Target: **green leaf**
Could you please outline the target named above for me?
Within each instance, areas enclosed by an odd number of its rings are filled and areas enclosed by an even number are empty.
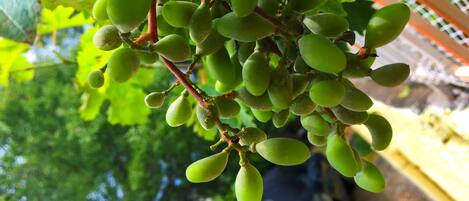
[[[36,0],[0,0],[0,36],[16,41],[32,43],[36,34],[36,26],[39,13],[38,12],[38,8]]]
[[[347,18],[348,22],[349,20],[350,29],[356,31],[361,34],[363,34],[364,30],[365,30],[369,20],[373,14],[376,10],[372,7],[373,3],[372,1],[366,0],[356,0],[355,2],[351,3],[344,3],[343,6],[345,10],[348,13]]]
[[[31,79],[33,75],[34,71],[26,72],[15,72],[13,77],[10,77],[11,73],[11,70],[29,67],[30,65],[22,54],[29,50],[29,46],[25,44],[5,39],[0,39],[0,59],[0,75],[0,85],[8,86],[11,78],[18,79],[15,81],[23,81]]]
[[[110,106],[107,111],[108,121],[112,124],[131,125],[138,124],[142,124],[146,123],[148,115],[150,114],[150,109],[147,108],[144,103],[144,99],[146,95],[142,89],[133,87],[130,83],[119,84],[117,83],[111,83],[107,91],[106,96],[110,102]]]
[[[96,0],[41,0],[41,5],[45,8],[50,9],[54,9],[60,5],[67,7],[71,7],[77,10],[81,10],[79,11],[86,10],[91,10],[94,2]]]
[[[105,95],[101,93],[97,90],[91,89],[81,95],[81,105],[79,110],[81,118],[86,121],[94,120],[98,115],[100,111],[100,109],[105,99]]]
[[[14,79],[15,81],[19,82],[23,82],[32,80],[34,77],[34,70],[30,69],[32,70],[27,69],[29,70],[18,71],[16,72],[10,72],[10,77]],[[33,66],[27,61],[26,57],[22,56],[19,56],[12,65],[11,67],[11,71],[24,69]]]
[[[47,9],[43,9],[41,15],[41,21],[38,27],[38,32],[43,34],[52,32],[56,30],[61,29],[72,27],[81,26],[92,23],[93,21],[91,18],[87,17],[82,13],[77,14],[73,8],[69,7],[58,6],[53,10]]]
[[[347,14],[344,9],[342,5],[342,2],[346,2],[351,0],[328,0],[327,2],[317,9],[315,9],[317,13],[317,11],[319,11],[323,12],[332,13],[342,16],[346,16]]]

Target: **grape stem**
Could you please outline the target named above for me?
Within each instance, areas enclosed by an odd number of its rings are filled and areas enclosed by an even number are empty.
[[[140,45],[143,44],[148,41],[151,40],[154,42],[156,42],[158,41],[157,18],[157,12],[156,8],[157,4],[157,0],[152,0],[152,1],[149,13],[148,14],[148,31],[147,33],[142,35],[134,41],[135,43]]]

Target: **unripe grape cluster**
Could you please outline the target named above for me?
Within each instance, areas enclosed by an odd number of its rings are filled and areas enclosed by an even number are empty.
[[[164,91],[151,93],[143,100],[149,108],[161,108],[174,86],[183,85],[186,89],[170,104],[166,114],[166,121],[169,126],[176,127],[186,124],[194,111],[201,126],[205,129],[218,129],[221,139],[210,148],[215,151],[222,143],[227,145],[222,151],[192,163],[186,170],[186,176],[189,181],[195,183],[209,182],[217,178],[224,170],[231,152],[238,152],[240,168],[235,183],[235,190],[238,201],[258,201],[262,199],[263,185],[261,174],[249,160],[247,154],[257,154],[276,165],[291,166],[304,163],[311,155],[310,149],[304,142],[291,138],[270,138],[263,130],[253,127],[231,128],[224,120],[235,118],[243,107],[250,109],[254,117],[261,122],[271,122],[278,128],[285,126],[292,117],[298,117],[312,145],[324,148],[327,159],[332,167],[346,177],[353,177],[358,186],[372,192],[384,191],[385,183],[383,175],[371,162],[365,160],[349,144],[345,137],[344,130],[347,126],[362,124],[370,130],[373,150],[383,150],[389,145],[392,137],[392,128],[388,121],[380,115],[366,112],[374,105],[372,99],[348,79],[368,77],[383,87],[397,86],[406,80],[410,71],[408,65],[400,63],[386,65],[373,70],[371,66],[379,53],[376,49],[394,40],[401,32],[409,19],[410,11],[406,4],[397,3],[379,9],[371,18],[366,29],[364,46],[355,54],[349,47],[355,43],[355,35],[349,28],[349,23],[346,18],[332,13],[315,13],[310,11],[324,4],[326,0],[203,0],[199,1],[113,0],[97,0],[93,9],[93,16],[98,20],[111,23],[96,32],[93,41],[97,48],[113,52],[106,66],[89,74],[89,87],[96,88],[103,86],[105,77],[119,83],[128,81],[138,71],[141,64],[151,64],[161,60],[179,81]],[[212,87],[220,94],[210,97],[189,78],[193,69],[200,61],[202,70],[215,81]],[[192,61],[187,73],[181,72],[173,62]],[[190,94],[198,102],[194,106],[188,98]],[[141,33],[145,25],[149,28],[147,33]]]

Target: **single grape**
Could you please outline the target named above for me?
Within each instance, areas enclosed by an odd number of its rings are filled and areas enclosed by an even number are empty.
[[[158,35],[161,36],[166,36],[172,34],[176,32],[176,28],[168,24],[168,23],[164,18],[162,14],[162,6],[158,6],[157,11],[158,9],[157,21],[157,25]]]
[[[279,165],[288,166],[292,166],[301,164],[308,160],[310,156],[310,150],[305,144],[300,141],[294,139],[286,138],[271,138],[256,144],[255,148],[258,153],[265,159],[275,164]]]
[[[353,149],[357,151],[359,155],[364,157],[372,153],[373,151],[370,144],[358,134],[356,133],[351,137],[350,142],[350,144]]]
[[[195,183],[202,183],[211,181],[217,178],[224,170],[227,164],[229,156],[229,152],[225,151],[221,152],[213,155],[199,160],[193,163],[187,167],[186,172],[186,177],[190,182]]]
[[[259,96],[255,96],[249,93],[246,88],[242,88],[242,89],[238,91],[238,97],[236,97],[249,107],[259,110],[268,111],[266,110],[271,110],[274,108],[273,107],[272,103],[271,103],[267,93],[262,94],[264,95]]]
[[[228,39],[220,35],[216,29],[216,27],[218,23],[218,19],[216,19],[212,21],[212,27],[211,31],[205,40],[201,42],[197,43],[196,51],[196,55],[203,56],[208,55],[214,53],[224,46],[224,42]]]
[[[258,0],[230,0],[231,2],[231,7],[234,13],[239,17],[245,17],[252,13],[256,7],[258,2]]]
[[[236,71],[235,67],[232,63],[226,48],[223,47],[214,53],[207,56],[206,59],[205,65],[206,69],[211,76],[213,78],[221,82],[229,84],[233,84],[236,80]]]
[[[325,146],[327,142],[327,137],[325,136],[319,136],[309,132],[308,131],[307,136],[308,140],[311,144],[316,146],[321,147]]]
[[[140,60],[142,64],[152,64],[159,60],[159,55],[156,53],[151,52],[139,51]]]
[[[191,117],[192,109],[191,105],[188,99],[185,95],[181,95],[175,100],[171,103],[166,113],[166,121],[169,126],[174,127],[178,127],[182,125],[187,122],[190,118]]]
[[[345,124],[350,125],[361,124],[365,122],[368,118],[368,116],[367,112],[357,112],[349,110],[341,106],[339,106],[332,108],[333,115],[334,114],[337,118],[338,120]]]
[[[93,39],[93,44],[98,48],[106,51],[115,49],[121,46],[122,42],[119,36],[119,31],[114,26],[110,25],[107,25],[102,27],[94,34]]]
[[[274,26],[268,21],[258,15],[254,13],[242,18],[231,12],[221,17],[217,26],[217,29],[220,34],[228,38],[233,39],[240,42],[252,42],[264,38],[273,34],[275,30]]]
[[[392,139],[392,128],[389,122],[383,117],[379,115],[375,114],[370,114],[367,121],[363,124],[369,129],[372,139],[372,148],[379,151],[383,150],[388,147]]]
[[[120,83],[124,82],[131,78],[137,71],[140,65],[140,61],[139,56],[136,52],[129,48],[122,48],[115,51],[110,57],[107,65],[107,69],[109,77],[113,80]]]
[[[349,145],[348,145],[344,139],[336,134],[328,135],[326,150],[326,155],[327,159],[332,167],[338,171],[338,172],[347,177],[353,177],[357,173],[358,169],[357,164],[355,160],[353,152]]]
[[[255,118],[259,121],[265,123],[269,121],[273,115],[273,112],[271,111],[264,111],[251,108],[251,110]]]
[[[194,12],[190,20],[189,25],[189,33],[191,38],[194,42],[199,43],[203,41],[207,38],[211,31],[212,27],[212,18],[210,10],[210,5],[208,5],[204,0]]]
[[[371,163],[367,161],[364,161],[363,168],[363,169],[354,176],[354,180],[357,185],[363,189],[371,192],[378,193],[384,191],[385,187],[385,179],[384,177],[378,168]]]
[[[276,0],[258,0],[258,7],[262,9],[264,11],[272,15],[276,15],[278,10],[280,6],[279,2]]]
[[[292,97],[293,99],[304,93],[308,87],[310,83],[310,77],[307,75],[299,73],[294,73],[289,75],[293,85],[292,93]]]
[[[341,82],[334,80],[323,80],[325,81],[320,81],[313,84],[310,89],[309,94],[312,101],[318,105],[325,107],[332,107],[340,104],[342,101],[345,95],[345,88]]]
[[[354,147],[351,147],[354,155],[354,158],[356,162],[357,167],[357,171],[361,171],[363,168],[363,162],[358,152],[354,149],[352,148]]]
[[[345,69],[346,65],[346,59],[345,55],[340,48],[339,48],[326,37],[314,34],[311,34],[302,36],[298,42],[300,53],[304,61],[312,68],[322,72],[329,73],[337,73]]]
[[[163,105],[166,95],[165,93],[159,92],[152,92],[146,96],[144,100],[147,107],[152,108],[159,108]]]
[[[196,9],[197,9],[198,5],[194,3],[186,1],[167,1],[163,6],[162,10],[162,14],[167,23],[172,26],[178,28],[185,28],[189,26],[191,18]]]
[[[94,3],[92,11],[93,17],[97,20],[106,20],[108,19],[107,10],[107,1],[109,0],[98,0]]]
[[[387,87],[391,87],[396,86],[404,82],[408,77],[410,73],[410,70],[409,65],[402,63],[394,63],[396,64],[392,64],[386,65],[372,71],[370,75],[370,76],[373,80],[374,81],[380,85]]]
[[[271,74],[270,83],[267,90],[271,101],[275,109],[280,110],[289,108],[292,98],[293,83],[291,77],[289,76],[287,68],[283,65],[279,65]]]
[[[238,50],[238,58],[239,62],[243,65],[244,63],[254,51],[256,44],[253,42],[249,42],[251,43],[240,43]]]
[[[297,56],[295,60],[294,66],[293,67],[295,72],[300,73],[305,73],[310,71],[311,69],[304,61],[301,56]]]
[[[240,141],[239,140],[240,145],[244,146],[248,146],[254,143],[258,143],[263,141],[267,139],[267,136],[265,132],[258,128],[250,127],[246,127],[248,128],[244,128],[241,130]]]
[[[104,75],[102,71],[98,70],[97,71],[93,71],[89,73],[88,78],[88,83],[90,87],[95,88],[99,88],[103,86],[104,84]]]
[[[294,100],[293,101],[290,107],[290,111],[294,114],[299,116],[303,116],[311,114],[315,109],[316,108],[316,104],[313,103],[307,94],[303,94],[299,96]]]
[[[347,87],[345,92],[345,96],[340,104],[345,108],[352,111],[360,112],[367,111],[373,104],[373,103],[370,97],[360,90],[356,88],[352,87]]]
[[[196,115],[199,121],[199,122],[204,129],[208,130],[212,129],[215,125],[215,121],[214,121],[213,117],[208,116],[208,113],[199,105],[197,105],[196,108]]]
[[[403,3],[396,3],[384,7],[380,9],[374,13],[369,21],[366,29],[365,40],[365,47],[370,48],[377,48],[387,44],[397,38],[404,28],[408,21],[410,16],[410,10],[408,6]]]
[[[262,177],[258,170],[254,166],[249,163],[241,166],[236,178],[235,185],[235,192],[237,201],[261,201],[263,192],[263,182]]]
[[[329,125],[319,114],[315,113],[312,114],[307,116],[302,116],[301,119],[301,123],[304,128],[309,132],[315,135],[322,136],[327,136],[331,130]]]
[[[346,52],[347,62],[347,66],[345,70],[344,69],[343,74],[345,77],[356,78],[360,78],[368,76],[371,72],[370,68],[374,61],[375,57],[371,57],[371,56],[365,59],[361,59],[358,55]],[[377,52],[373,50],[375,54]]]
[[[303,19],[303,23],[311,32],[328,37],[335,37],[344,32],[348,29],[349,26],[348,22],[345,17],[340,16],[332,13],[321,13],[317,14],[308,16]]]
[[[286,124],[288,120],[289,114],[290,114],[289,109],[286,109],[279,112],[273,114],[272,121],[274,125],[276,128],[280,128],[286,125]]]
[[[154,50],[159,53],[159,54],[172,61],[178,62],[187,60],[187,59],[191,58],[191,50],[189,45],[186,40],[182,37],[176,34],[172,34],[164,37],[159,40],[154,46]]]
[[[235,80],[235,81],[231,83],[224,83],[217,80],[215,84],[215,87],[216,91],[223,93],[225,93],[231,91],[235,89],[240,85],[242,84],[242,67],[238,60],[238,57],[237,52],[230,57],[231,63],[231,64],[235,70],[235,76],[234,74]]]
[[[252,95],[256,96],[260,96],[265,93],[270,84],[271,76],[271,69],[269,65],[268,61],[265,55],[262,52],[256,51],[245,61],[242,71],[242,77],[246,88]]]
[[[215,104],[218,110],[219,115],[221,118],[225,118],[227,119],[236,117],[240,111],[240,105],[234,100],[228,99],[221,97],[216,97],[215,100]]]
[[[146,18],[151,5],[151,0],[135,0],[131,1],[125,0],[108,0],[107,5],[107,14],[113,25],[116,26],[119,31],[123,33],[127,33],[138,27]]]

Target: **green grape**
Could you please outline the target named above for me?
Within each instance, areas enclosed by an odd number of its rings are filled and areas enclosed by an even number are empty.
[[[94,3],[92,11],[93,17],[97,20],[106,20],[108,19],[108,15],[106,10],[107,8],[107,1],[109,0],[98,0]]]
[[[304,61],[301,57],[302,56],[297,56],[295,60],[294,66],[293,67],[295,72],[300,73],[305,73],[310,71],[311,70],[310,68]]]
[[[242,18],[231,12],[220,18],[217,28],[218,32],[222,35],[228,38],[233,39],[240,42],[253,42],[271,35],[275,32],[274,26],[268,21],[258,15],[254,13]]]
[[[363,124],[369,129],[372,139],[372,148],[379,151],[383,150],[388,147],[392,139],[392,128],[389,122],[383,117],[379,115],[375,114],[370,114],[367,121]]]
[[[272,121],[274,125],[276,128],[280,128],[286,125],[290,113],[288,109],[286,109],[274,114],[272,118]]]
[[[229,152],[225,151],[221,152],[213,155],[199,160],[193,163],[187,167],[186,172],[186,177],[190,182],[195,183],[202,183],[211,181],[217,178],[224,170],[227,164],[229,156]]]
[[[307,11],[310,10],[311,10],[320,6],[326,2],[328,1],[326,0],[292,0],[288,1],[288,3],[289,7],[294,10],[302,13]]]
[[[178,127],[182,125],[187,122],[190,118],[191,117],[192,109],[191,105],[188,99],[185,95],[181,95],[175,100],[171,103],[166,113],[166,121],[169,126],[174,127]]]
[[[215,122],[212,117],[209,117],[207,112],[199,105],[197,105],[196,108],[196,115],[201,125],[204,129],[208,130],[214,127],[215,126]]]
[[[351,147],[354,155],[354,158],[356,162],[357,167],[357,171],[361,171],[363,168],[363,163],[361,158],[358,152],[359,151],[357,151]]]
[[[226,48],[220,48],[219,50],[214,53],[207,56],[206,59],[205,66],[207,71],[208,71],[212,78],[219,81],[224,83],[231,84],[235,82],[236,80],[236,70],[234,65],[232,65],[231,60],[227,51]]]
[[[329,124],[317,113],[313,113],[313,114],[306,116],[302,116],[300,120],[303,127],[309,132],[315,135],[322,136],[327,136],[331,130]]]
[[[124,0],[108,0],[107,5],[107,14],[113,25],[116,26],[119,31],[123,33],[127,33],[138,27],[146,18],[151,5],[151,0],[136,0],[132,1]]]
[[[227,39],[219,34],[217,30],[216,31],[216,27],[218,23],[218,19],[216,19],[212,21],[212,28],[210,33],[205,40],[197,44],[196,51],[196,55],[201,56],[209,55],[210,54],[214,53],[224,46],[224,44]]]
[[[212,18],[210,10],[210,5],[206,4],[204,0],[200,5],[194,12],[190,20],[189,25],[189,33],[191,38],[194,42],[199,43],[203,41],[207,38],[211,31],[212,27]]]
[[[267,135],[265,132],[258,128],[250,127],[246,127],[248,128],[244,128],[241,130],[242,134],[240,136],[240,142],[239,140],[240,145],[244,146],[248,146],[254,143],[258,143],[263,141],[267,139]]]
[[[337,107],[332,108],[332,111],[339,121],[345,124],[350,125],[361,124],[365,122],[368,118],[368,116],[367,112],[358,112],[349,110],[341,106],[337,106]]]
[[[217,106],[218,112],[221,118],[227,118],[227,119],[236,117],[239,114],[240,110],[240,105],[234,100],[228,99],[221,97],[216,97],[215,100],[215,105]]]
[[[237,55],[236,53],[232,56],[231,57],[231,63],[232,65],[235,69],[235,75],[234,73],[235,81],[232,83],[228,84],[221,82],[217,80],[215,84],[215,90],[221,93],[225,93],[233,90],[239,86],[242,82],[242,67],[238,61],[237,59]]]
[[[320,14],[311,15],[304,18],[303,23],[311,32],[328,37],[335,37],[346,31],[349,27],[349,26],[348,22],[346,18],[332,13],[318,13]]]
[[[276,15],[280,5],[278,1],[276,0],[258,0],[258,7],[262,9],[264,11],[272,15]]]
[[[310,80],[309,76],[304,74],[296,73],[294,73],[289,75],[292,81],[293,86],[292,93],[292,98],[295,98],[304,93],[308,86],[309,86]]]
[[[338,171],[338,172],[347,177],[353,177],[357,173],[358,169],[357,164],[354,157],[354,154],[351,148],[344,139],[336,134],[328,135],[326,150],[326,155],[327,159],[332,167]]]
[[[271,101],[275,109],[280,110],[287,109],[290,105],[292,98],[293,83],[291,78],[288,73],[288,71],[284,65],[278,65],[276,69],[272,72],[270,80],[271,80],[267,90]]]
[[[300,53],[303,59],[310,67],[322,72],[329,73],[337,73],[345,69],[346,65],[346,57],[342,50],[335,45],[328,39],[326,37],[314,34],[311,34],[302,36],[298,42]]]
[[[367,111],[373,104],[373,103],[370,97],[360,90],[356,88],[352,87],[347,87],[345,93],[345,95],[340,105],[349,110],[358,112]]]
[[[238,96],[237,98],[243,102],[243,103],[252,108],[259,110],[268,111],[266,110],[271,110],[274,108],[273,107],[272,103],[271,103],[267,93],[264,94],[260,96],[255,96],[249,93],[246,88],[242,88],[242,89],[238,91]]]
[[[245,61],[242,71],[242,77],[246,88],[252,95],[257,96],[264,94],[269,86],[271,78],[271,69],[268,61],[265,55],[262,52],[256,51]]]
[[[408,6],[403,3],[397,3],[383,7],[375,12],[369,21],[366,29],[365,40],[365,47],[370,48],[377,48],[387,44],[397,38],[404,28],[408,21],[410,16],[410,10]]]
[[[152,108],[160,108],[163,104],[165,100],[166,94],[162,92],[152,92],[146,96],[144,100],[147,107]]]
[[[335,118],[330,115],[331,114],[325,113],[320,113],[320,116],[327,122],[331,124],[337,123],[336,122]],[[316,110],[318,110],[317,108]]]
[[[251,110],[255,118],[259,121],[265,123],[269,121],[273,115],[273,112],[271,111],[264,111],[251,108]]]
[[[139,56],[136,52],[131,49],[127,48],[122,48],[115,51],[110,57],[107,65],[107,69],[109,77],[113,80],[120,83],[124,82],[131,78],[137,71],[140,65],[140,61]]]
[[[97,71],[93,71],[89,73],[88,78],[88,83],[91,88],[99,88],[103,86],[104,84],[104,75],[102,71],[98,70]]]
[[[102,27],[94,34],[93,39],[93,44],[98,48],[106,51],[115,49],[121,46],[122,42],[119,36],[119,34],[118,29],[111,25],[107,25]]]
[[[140,60],[142,64],[152,64],[159,60],[159,55],[153,52],[151,52],[139,51]]]
[[[319,136],[309,132],[308,131],[307,136],[308,140],[311,144],[316,146],[321,147],[325,146],[327,142],[327,137],[325,136]]]
[[[391,87],[399,85],[407,79],[410,73],[410,70],[409,65],[402,63],[393,63],[395,64],[391,64],[383,66],[377,69],[372,71],[370,75],[371,79],[380,85],[387,87]]]
[[[249,42],[251,43],[242,43],[239,45],[238,52],[238,59],[241,64],[244,64],[245,62],[254,51],[256,44],[253,42]]]
[[[320,81],[313,84],[310,89],[309,94],[312,101],[318,105],[325,107],[332,107],[340,104],[342,101],[345,95],[345,88],[341,82],[334,80],[323,80],[325,81]]]
[[[191,56],[191,50],[189,45],[186,40],[182,37],[176,34],[172,34],[164,37],[159,40],[154,46],[154,50],[159,53],[159,54],[172,61],[178,62],[188,60]]]
[[[185,28],[189,26],[191,18],[196,9],[197,9],[198,5],[194,3],[186,1],[167,1],[163,6],[162,10],[162,14],[167,23],[172,26],[178,28]]]
[[[258,153],[265,159],[275,164],[279,165],[288,166],[292,166],[301,164],[308,160],[310,156],[310,150],[305,144],[300,141],[294,139],[286,138],[271,138],[256,144],[255,148]]]
[[[234,13],[239,17],[245,17],[251,14],[257,6],[258,0],[230,0],[231,2],[231,7]]]
[[[235,183],[235,192],[237,201],[261,201],[263,192],[263,182],[262,177],[258,170],[253,166],[249,163],[245,164],[247,165],[242,165],[237,175]]]
[[[363,168],[363,169],[354,176],[354,180],[357,185],[361,188],[370,192],[378,193],[384,191],[385,187],[385,179],[384,177],[378,168],[371,163],[367,161],[364,161]]]
[[[157,11],[158,9],[157,21],[157,25],[158,35],[161,36],[166,36],[172,34],[176,32],[176,28],[168,24],[168,23],[164,18],[162,14],[162,7],[160,6],[158,6]]]
[[[311,114],[315,110],[316,106],[311,100],[307,94],[303,94],[294,99],[290,107],[290,111],[294,114],[296,115],[303,116]]]

